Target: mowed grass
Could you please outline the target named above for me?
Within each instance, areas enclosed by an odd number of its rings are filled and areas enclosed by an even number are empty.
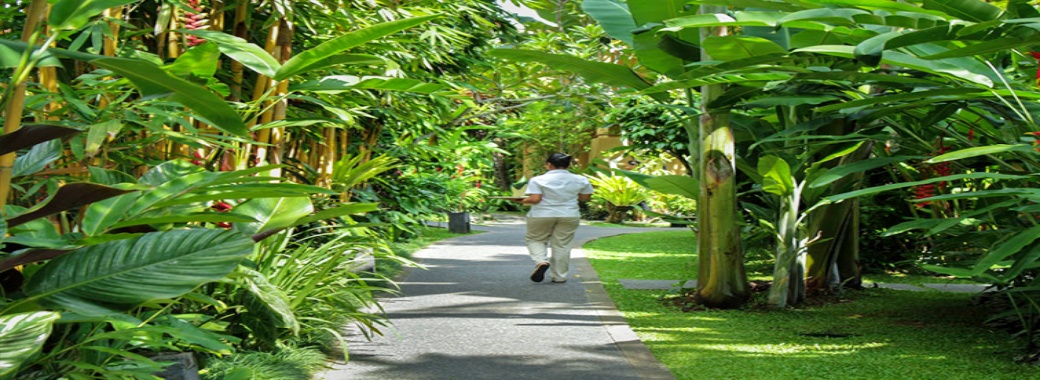
[[[745,310],[706,310],[685,312],[661,299],[670,295],[670,290],[629,290],[621,287],[617,279],[676,279],[696,269],[689,267],[694,258],[692,232],[676,230],[610,237],[591,242],[583,248],[612,298],[635,331],[658,359],[680,379],[1040,379],[1040,368],[1013,363],[1018,352],[1008,333],[982,327],[987,313],[971,304],[972,295],[940,292],[911,292],[880,289],[849,291],[838,301],[821,305],[784,310],[749,309]]]

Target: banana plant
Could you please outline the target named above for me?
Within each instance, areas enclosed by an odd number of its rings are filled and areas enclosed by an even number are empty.
[[[606,201],[609,214],[607,222],[620,224],[623,220],[625,212],[631,209],[641,203],[651,199],[646,190],[633,180],[621,175],[608,175],[602,172],[598,172],[595,176],[586,175],[597,190],[593,197]]]

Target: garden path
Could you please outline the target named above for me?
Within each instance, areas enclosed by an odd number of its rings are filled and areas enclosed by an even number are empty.
[[[359,333],[350,336],[350,363],[338,362],[318,378],[336,380],[559,379],[577,380],[674,379],[673,375],[655,359],[629,327],[606,293],[581,249],[572,250],[572,277],[566,284],[534,283],[528,279],[533,266],[523,242],[524,228],[523,218],[506,216],[486,225],[474,225],[472,229],[484,232],[440,241],[415,253],[415,259],[427,268],[409,271],[399,282],[402,295],[381,301],[392,326],[383,329],[385,334],[368,341]],[[659,228],[612,228],[583,225],[578,229],[576,247],[596,238],[622,234],[663,230]],[[983,289],[976,285],[926,284],[922,287],[897,284],[878,284],[877,286],[903,290],[977,292]],[[626,288],[669,289],[675,280],[621,280]]]
[[[562,284],[532,282],[528,278],[533,267],[523,242],[524,228],[522,217],[507,218],[473,229],[484,232],[440,241],[416,253],[414,258],[428,269],[411,270],[400,282],[401,296],[384,299],[382,304],[392,325],[369,343],[360,334],[350,337],[350,363],[337,363],[320,377],[330,380],[521,379],[674,379],[673,375],[653,357],[632,331],[605,292],[597,276],[579,248],[572,251],[572,275],[570,281]],[[576,236],[577,246],[598,237],[657,230],[652,228],[617,228],[582,226]]]

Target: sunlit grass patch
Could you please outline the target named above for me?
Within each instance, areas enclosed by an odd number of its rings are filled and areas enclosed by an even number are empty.
[[[634,290],[622,288],[617,279],[675,279],[688,271],[695,275],[695,268],[687,268],[687,263],[695,263],[694,236],[688,231],[661,231],[600,239],[585,246],[585,251],[619,310],[623,312],[631,326],[658,359],[680,379],[1013,379],[1040,378],[1040,368],[1014,364],[1014,358],[1018,353],[1008,334],[982,327],[986,312],[973,306],[971,294],[870,289],[846,292],[837,302],[817,306],[783,310],[707,310],[684,312],[661,299],[673,293],[668,290]],[[753,263],[755,276],[768,278],[767,262]]]

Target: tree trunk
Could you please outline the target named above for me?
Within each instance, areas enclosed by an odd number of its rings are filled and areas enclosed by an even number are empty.
[[[835,289],[840,286],[859,288],[862,282],[858,256],[859,250],[859,202],[857,198],[840,203],[824,206],[809,215],[807,230],[810,237],[819,236],[819,241],[809,247],[806,260],[807,288],[810,292]],[[853,190],[865,174],[861,172],[842,179],[832,184],[830,194]],[[845,165],[868,158],[872,150],[872,144],[864,144],[859,150],[835,162],[833,166]],[[836,123],[827,130],[821,131],[828,134],[839,135],[854,132],[855,127],[841,123]],[[826,155],[827,151],[820,154]]]
[[[709,109],[710,103],[723,93],[724,87],[720,85],[702,86],[701,96],[702,112],[699,131],[700,141],[699,157],[700,193],[698,204],[698,256],[699,260],[697,292],[696,296],[699,302],[710,307],[737,308],[749,298],[749,287],[743,263],[743,257],[737,220],[735,149],[734,138],[730,125],[729,110]],[[702,38],[728,35],[728,29],[724,27],[702,29]],[[701,13],[725,12],[725,7],[701,6]],[[702,60],[710,59],[702,49]]]

